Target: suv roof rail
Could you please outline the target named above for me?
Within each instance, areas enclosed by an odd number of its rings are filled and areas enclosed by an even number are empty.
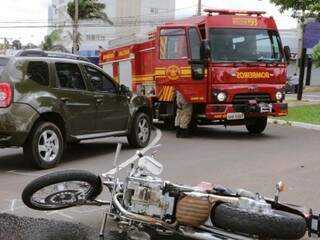
[[[69,53],[61,52],[48,51],[44,51],[40,49],[30,49],[26,50],[22,50],[18,52],[15,56],[18,57],[41,57],[62,58],[69,59],[80,60],[89,62],[91,61],[87,58],[79,55]]]

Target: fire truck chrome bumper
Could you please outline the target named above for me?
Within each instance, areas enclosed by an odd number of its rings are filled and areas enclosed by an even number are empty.
[[[206,108],[206,118],[212,120],[239,120],[244,119],[247,117],[271,116],[277,117],[284,116],[288,115],[288,107],[287,103],[272,103],[268,104],[245,105],[225,104],[208,104]]]

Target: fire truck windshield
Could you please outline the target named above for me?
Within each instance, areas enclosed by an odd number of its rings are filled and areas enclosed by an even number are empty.
[[[283,61],[280,38],[277,31],[262,29],[233,29],[210,29],[209,36],[212,51],[211,55],[213,61],[220,62],[256,62],[279,63]]]

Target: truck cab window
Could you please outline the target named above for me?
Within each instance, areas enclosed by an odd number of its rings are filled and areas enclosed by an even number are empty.
[[[191,58],[195,60],[199,60],[200,58],[200,51],[201,41],[198,32],[196,28],[190,28],[189,31],[189,37],[191,53]]]
[[[162,29],[160,33],[160,59],[187,59],[188,57],[186,34],[185,30],[180,28],[171,28],[169,29]]]

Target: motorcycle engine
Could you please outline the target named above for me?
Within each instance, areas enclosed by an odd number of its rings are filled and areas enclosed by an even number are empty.
[[[174,198],[170,197],[168,193],[163,194],[164,182],[159,178],[152,176],[146,175],[128,176],[124,197],[124,204],[127,209],[133,213],[145,215],[159,218],[163,220],[171,220],[173,214],[174,208]]]

